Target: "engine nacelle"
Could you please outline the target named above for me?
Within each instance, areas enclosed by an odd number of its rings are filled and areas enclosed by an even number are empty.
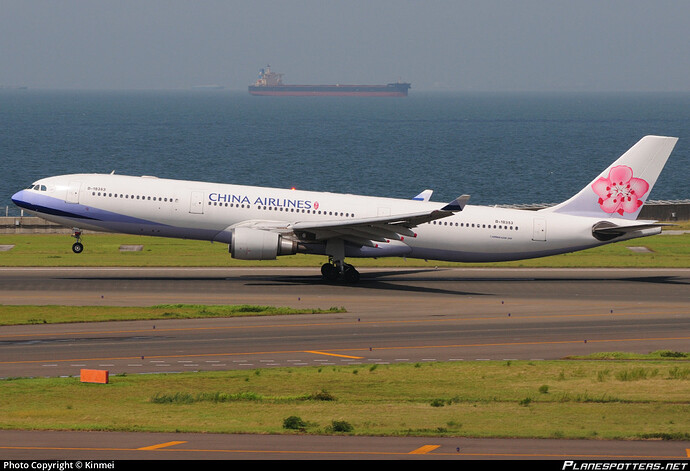
[[[283,237],[277,233],[268,231],[242,227],[237,227],[232,232],[232,240],[229,246],[229,250],[233,258],[244,260],[272,260],[281,255],[291,255],[297,253],[297,242]]]

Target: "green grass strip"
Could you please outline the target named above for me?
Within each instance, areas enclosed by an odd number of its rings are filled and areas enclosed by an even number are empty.
[[[13,267],[70,267],[74,266],[153,267],[312,267],[316,269],[327,259],[323,256],[317,256],[300,254],[266,261],[246,261],[232,259],[227,251],[227,245],[209,242],[114,234],[89,234],[84,236],[85,251],[78,255],[71,252],[73,240],[69,235],[42,234],[22,235],[0,235],[0,245],[15,245],[11,250],[0,252],[0,266]],[[396,258],[356,259],[355,265],[359,267],[518,267],[612,267],[685,268],[690,267],[690,233],[683,232],[690,230],[690,223],[683,223],[676,227],[667,228],[666,234],[626,241],[578,252],[530,260],[484,264],[469,264]],[[142,251],[134,252],[120,251],[120,245],[143,245]],[[635,252],[630,247],[645,247],[649,252]]]
[[[256,316],[269,316],[345,312],[344,308],[332,307],[328,309],[298,308],[280,307],[253,305],[205,305],[172,304],[143,307],[122,306],[74,306],[52,305],[0,305],[0,325],[43,324],[93,322],[136,320],[154,320]]]

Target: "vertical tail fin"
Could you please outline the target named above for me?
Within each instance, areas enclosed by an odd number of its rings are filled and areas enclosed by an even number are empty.
[[[655,183],[678,139],[673,137],[645,136],[577,194],[563,203],[543,210],[582,216],[621,218],[632,220],[636,219],[642,206],[647,199]]]

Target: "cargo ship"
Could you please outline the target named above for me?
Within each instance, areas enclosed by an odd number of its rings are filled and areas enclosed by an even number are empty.
[[[282,82],[282,74],[272,72],[269,65],[265,68],[260,70],[259,76],[255,83],[247,88],[250,94],[260,96],[356,96],[379,97],[406,97],[412,84],[399,82],[382,85],[343,85],[339,84],[331,85],[287,85]]]

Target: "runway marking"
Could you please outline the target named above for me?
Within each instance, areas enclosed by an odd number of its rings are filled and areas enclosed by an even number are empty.
[[[686,340],[690,340],[690,336],[680,337],[630,338],[626,339],[581,339],[554,341],[515,342],[493,343],[463,344],[436,345],[400,346],[377,346],[374,350],[404,350],[438,348],[466,348],[544,345],[583,344],[583,342],[592,343],[616,343],[642,341],[646,342],[653,341]],[[303,353],[310,353],[356,359],[363,359],[367,358],[334,353],[328,351],[291,351],[273,351],[208,353],[204,354],[162,355],[151,355],[146,358],[152,363],[165,363],[160,359],[183,358],[215,357],[224,356],[269,355]],[[138,360],[142,356],[127,356],[129,357],[88,358],[50,359],[54,362],[115,361],[127,361]],[[0,364],[23,364],[44,363],[45,359],[27,360],[0,361]],[[360,348],[341,348],[337,351],[371,351],[367,346]],[[58,363],[50,363],[42,365],[56,367]],[[381,361],[381,358],[371,358],[367,361]],[[248,366],[247,363],[241,366]]]
[[[440,447],[440,445],[426,445],[421,447],[410,452],[408,453],[411,454],[426,454]]]
[[[311,322],[300,324],[271,324],[262,326],[263,329],[293,327],[310,327],[317,326],[383,324],[445,323],[456,321],[468,322],[473,321],[502,320],[550,319],[560,317],[572,318],[641,316],[650,315],[686,314],[688,312],[671,310],[669,311],[622,312],[610,312],[610,311],[591,313],[533,315],[526,313],[513,313],[506,318],[507,313],[475,317],[460,317],[454,316],[441,319],[437,318],[432,319],[388,320],[360,321],[328,322]],[[148,333],[155,332],[152,328],[141,329],[101,331],[82,331],[37,333],[33,332],[24,334],[18,333],[0,335],[0,338],[39,337],[47,336],[58,337],[84,335],[127,334]],[[218,330],[233,330],[252,329],[256,326],[215,326],[207,327],[155,328],[156,333],[165,332]]]
[[[172,441],[170,442],[169,442],[153,445],[147,447],[143,447],[136,449],[138,450],[142,450],[146,451],[153,450],[157,450],[163,448],[180,444],[187,443],[186,441]]]
[[[338,357],[352,359],[363,359],[364,357],[351,356],[319,351],[305,351],[305,353],[311,353],[321,355],[333,356]],[[321,361],[325,361],[323,360],[318,360]]]

